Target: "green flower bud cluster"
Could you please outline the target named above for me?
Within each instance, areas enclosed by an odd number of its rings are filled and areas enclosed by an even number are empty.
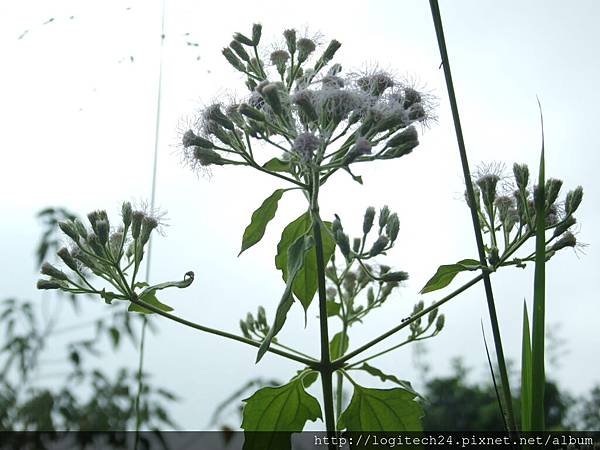
[[[552,231],[547,249],[548,257],[552,257],[560,249],[577,246],[577,242],[571,230],[576,223],[574,215],[580,205],[584,192],[580,186],[567,193],[564,202],[559,199],[563,181],[555,178],[546,179],[544,189],[544,199],[540,198],[538,186],[530,187],[530,171],[526,164],[513,164],[512,177],[505,176],[501,170],[483,170],[474,183],[475,204],[482,231],[488,235],[489,243],[486,247],[489,264],[494,267],[504,264],[510,264],[525,267],[525,262],[534,260],[535,254],[507,261],[504,255],[534,236],[537,211],[536,204],[543,206],[546,231]]]
[[[57,289],[74,294],[100,295],[108,304],[116,299],[134,302],[147,299],[154,295],[154,291],[170,287],[187,287],[193,280],[193,272],[188,272],[182,281],[162,283],[153,287],[144,282],[136,282],[136,277],[151,235],[159,228],[161,216],[146,209],[134,210],[130,202],[124,202],[121,209],[121,219],[116,228],[111,227],[107,213],[103,209],[88,213],[89,229],[78,219],[59,222],[58,226],[71,242],[70,247],[61,247],[56,254],[69,271],[63,271],[47,262],[42,263],[41,273],[49,278],[38,280],[37,287],[44,290]],[[102,288],[92,286],[96,281],[90,273],[107,282]],[[153,305],[159,304],[167,309],[154,298]]]
[[[427,315],[423,315],[410,323],[409,328],[411,333],[408,339],[410,341],[423,340],[435,336],[441,332],[445,323],[445,316],[442,314],[438,314],[438,309],[433,309]],[[414,305],[411,317],[422,313],[425,307],[423,301],[420,301]],[[426,325],[424,322],[423,318],[426,318]],[[429,334],[426,333],[431,330]]]
[[[259,307],[255,318],[251,313],[248,313],[245,319],[241,319],[239,325],[242,332],[243,336],[249,339],[262,341],[269,332],[270,328],[267,322],[266,313],[264,307],[260,306]]]

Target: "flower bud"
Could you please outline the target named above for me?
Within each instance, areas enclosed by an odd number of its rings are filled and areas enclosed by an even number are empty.
[[[379,217],[379,226],[381,230],[382,228],[386,226],[390,213],[389,207],[387,205],[383,205],[385,206],[380,210]]]
[[[238,41],[234,40],[230,43],[230,46],[237,55],[242,59],[247,62],[251,61],[250,60],[250,57],[244,48]]]
[[[225,128],[231,131],[235,129],[233,122],[221,111],[219,104],[213,104],[206,109],[205,114],[208,119],[213,121]],[[211,146],[207,148],[212,148]]]
[[[359,78],[357,81],[358,86],[364,91],[374,96],[379,97],[385,90],[394,86],[394,81],[387,73],[383,72],[377,72],[375,74]]]
[[[566,197],[565,204],[565,210],[568,216],[569,215],[573,214],[578,208],[582,200],[583,190],[581,186],[578,186],[575,190],[568,192]]]
[[[399,221],[398,216],[395,212],[389,216],[386,227],[386,233],[392,242],[394,242],[398,236],[400,224]]]
[[[327,64],[328,62],[332,60],[335,54],[341,46],[340,42],[335,39],[331,41],[326,49],[320,59],[320,64],[323,66]]]
[[[99,240],[101,244],[101,245],[105,245],[108,241],[110,229],[109,228],[109,222],[104,219],[99,219],[96,223],[96,227],[98,235]]]
[[[252,42],[254,46],[258,46],[259,43],[261,38],[262,30],[262,25],[258,23],[257,24],[253,24],[252,31]]]
[[[382,275],[381,277],[383,282],[401,282],[405,281],[409,279],[409,276],[407,272],[403,271],[396,271],[394,272],[388,272]]]
[[[340,249],[340,250],[345,258],[348,259],[350,254],[350,250],[349,237],[341,229],[337,229],[339,230],[335,233],[335,239],[337,244]]]
[[[56,281],[50,280],[39,279],[37,282],[37,289],[44,290],[48,290],[61,289],[66,286]]]
[[[371,287],[370,286],[367,292],[367,301],[369,306],[370,306],[374,303],[375,299],[374,289]]]
[[[95,254],[99,256],[103,256],[104,252],[98,236],[94,233],[93,232],[89,234],[86,242],[90,247]]]
[[[298,57],[299,63],[303,63],[310,55],[316,49],[316,45],[314,41],[308,38],[302,38],[297,41]]]
[[[78,271],[78,267],[76,262],[75,260],[69,251],[66,247],[62,247],[62,248],[58,250],[57,254],[61,259],[70,269],[74,271]]]
[[[241,114],[255,121],[262,122],[266,121],[265,115],[257,109],[245,103],[239,104],[238,110]]]
[[[385,146],[387,148],[393,148],[416,142],[418,145],[418,133],[415,127],[411,125],[411,126],[398,133],[397,133],[388,140]]]
[[[73,225],[78,234],[83,238],[87,238],[87,230],[81,221],[77,218],[75,218],[73,222]]]
[[[371,257],[377,256],[378,255],[384,251],[384,250],[387,246],[389,242],[389,238],[388,237],[384,235],[380,235],[376,241],[373,244],[371,248],[369,253]]]
[[[341,223],[341,221],[338,215],[336,214],[335,213],[335,217],[332,223],[332,232],[334,236],[336,235],[338,231],[343,231],[343,227]]]
[[[554,204],[558,197],[561,188],[563,184],[563,181],[558,179],[551,178],[546,181],[545,189],[546,207]]]
[[[242,72],[246,72],[246,68],[243,64],[229,47],[227,47],[222,50],[222,53],[230,64],[237,70]]]
[[[283,113],[279,91],[277,84],[273,83],[270,83],[263,87],[261,93],[265,101],[272,109],[274,113],[281,116]]]
[[[334,300],[337,294],[337,292],[336,288],[332,287],[328,287],[326,291],[326,296],[328,300]]]
[[[288,29],[283,32],[283,33],[289,53],[294,54],[296,50],[296,30],[294,29]]]
[[[436,327],[436,332],[440,333],[439,332],[444,328],[445,321],[445,317],[442,313],[437,319],[435,327]]]
[[[244,35],[238,32],[233,35],[233,39],[244,45],[249,46],[253,46],[255,45],[253,41]]]
[[[251,313],[248,313],[246,317],[246,324],[248,328],[251,332],[255,332],[255,321]]]
[[[577,242],[575,237],[570,231],[566,231],[559,240],[556,241],[550,248],[550,250],[555,252],[567,247],[575,247]]]
[[[71,222],[62,221],[58,223],[60,230],[74,241],[77,242],[79,241],[79,236],[72,222]]]
[[[360,252],[361,242],[362,242],[360,238],[354,238],[353,240],[353,244],[352,246],[353,252],[358,254]]]
[[[366,209],[363,221],[363,231],[364,235],[368,234],[370,231],[372,227],[374,221],[375,213],[375,208],[371,206]]]
[[[140,239],[142,246],[146,244],[150,237],[151,232],[158,227],[158,222],[154,217],[145,216],[142,220],[141,230],[140,235]]]
[[[493,204],[495,200],[496,196],[496,192],[497,184],[500,179],[498,175],[492,174],[488,174],[480,177],[476,182],[481,190],[482,197],[484,204],[486,207]]]
[[[130,202],[124,202],[122,206],[121,212],[123,223],[126,230],[130,225],[132,220],[132,207]]]
[[[252,337],[249,332],[247,324],[242,320],[241,319],[239,324],[243,335],[243,336],[248,339],[251,339]]]
[[[142,211],[134,211],[132,214],[132,236],[135,240],[136,239],[138,238],[140,233],[142,221],[144,219],[145,215]]]
[[[301,90],[294,94],[292,98],[292,102],[297,105],[298,105],[301,111],[306,117],[309,121],[314,122],[318,121],[318,115],[314,107],[313,103],[313,99],[314,93],[308,90]]]
[[[46,275],[59,280],[63,280],[67,281],[68,279],[67,275],[49,263],[45,262],[44,262],[41,267],[41,268],[40,272],[44,275]]]
[[[572,226],[576,223],[576,219],[571,215],[569,215],[559,224],[556,227],[553,234],[553,238],[561,235],[565,232]]]
[[[422,99],[420,93],[414,89],[410,88],[406,88],[404,92],[404,96],[403,107],[404,109],[408,109],[415,105],[415,104],[420,103]]]
[[[280,72],[284,71],[279,69],[281,69],[285,68],[286,62],[287,62],[289,58],[289,53],[284,50],[276,50],[271,53],[270,58],[271,62],[277,67]]]
[[[258,306],[258,314],[256,315],[256,319],[261,326],[266,326],[267,324],[267,314],[262,306]]]
[[[488,260],[491,265],[494,266],[500,261],[498,248],[494,245],[489,251],[489,253]]]
[[[529,180],[529,170],[527,164],[519,164],[515,163],[513,166],[513,172],[515,179],[517,185],[519,189],[523,191],[526,190]]]
[[[428,325],[431,325],[434,321],[436,318],[438,313],[438,309],[436,308],[431,311],[428,316]]]
[[[216,152],[212,150],[200,147],[195,147],[193,154],[194,159],[202,166],[217,165],[221,165],[225,164],[222,157]]]
[[[184,133],[182,140],[182,145],[186,148],[193,146],[199,146],[210,149],[214,148],[214,144],[209,140],[195,134],[192,130],[189,130]]]

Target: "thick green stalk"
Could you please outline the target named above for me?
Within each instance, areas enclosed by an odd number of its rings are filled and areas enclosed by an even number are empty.
[[[510,431],[517,431],[512,402],[509,380],[502,344],[498,321],[489,273],[486,269],[487,263],[483,239],[479,224],[479,218],[477,212],[474,192],[462,130],[451,73],[448,53],[446,47],[441,17],[437,0],[430,0],[431,10],[442,61],[458,144],[461,162],[467,191],[478,252],[479,259],[483,269],[482,274],[490,319],[501,380],[505,412]]]
[[[325,264],[323,250],[323,244],[321,232],[321,220],[319,214],[318,196],[319,188],[319,175],[317,171],[313,176],[313,183],[310,201],[310,206],[313,223],[312,231],[316,253],[318,288],[320,331],[321,358],[319,371],[321,375],[323,393],[326,431],[330,437],[335,433],[335,423],[333,389],[332,376],[333,372],[332,368],[329,345],[328,320],[326,302]]]

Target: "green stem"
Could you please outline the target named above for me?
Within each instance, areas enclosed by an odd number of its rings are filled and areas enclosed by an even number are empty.
[[[496,352],[497,360],[500,372],[504,404],[509,428],[509,432],[517,430],[513,409],[508,374],[502,344],[489,273],[486,269],[487,264],[484,245],[476,209],[475,198],[459,115],[446,45],[444,36],[440,10],[437,0],[430,0],[431,11],[441,56],[452,113],[460,156],[469,202],[474,231],[477,244],[479,257],[482,268],[482,275],[486,296]]]
[[[147,319],[145,316],[143,320],[139,358],[138,373],[137,377],[138,379],[138,391],[136,397],[135,405],[136,419],[136,426],[135,449],[137,449],[139,444],[139,436],[141,424],[140,403],[143,387],[143,372],[144,352],[145,338],[147,323]]]
[[[424,316],[433,310],[438,308],[442,305],[463,292],[484,278],[482,273],[472,279],[468,282],[445,297],[439,300],[416,314],[412,315],[410,319],[393,328],[387,332],[370,341],[357,349],[340,358],[333,361],[333,367],[336,369],[344,366],[347,361],[403,329],[419,318]]]
[[[260,347],[261,343],[230,333],[216,329],[210,328],[187,320],[164,311],[155,306],[138,299],[129,299],[132,303],[150,311],[186,326],[211,334],[237,341],[257,348]],[[302,357],[280,350],[270,347],[267,351],[297,362],[299,362],[310,367],[318,370],[320,366],[319,362],[315,360]]]
[[[333,373],[330,354],[329,345],[328,320],[326,302],[326,292],[325,269],[323,249],[323,244],[321,232],[321,222],[319,214],[318,198],[319,188],[319,176],[316,170],[313,174],[313,181],[310,203],[313,225],[312,230],[316,252],[318,288],[320,330],[321,358],[319,371],[321,375],[324,402],[325,418],[325,423],[328,436],[332,437],[335,432],[335,423],[332,376]],[[331,449],[336,446],[330,445]]]

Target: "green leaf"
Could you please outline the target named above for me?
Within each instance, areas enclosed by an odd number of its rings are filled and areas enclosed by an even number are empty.
[[[264,168],[272,172],[289,172],[290,170],[290,166],[289,162],[284,161],[278,158],[273,158],[263,165],[263,169]]]
[[[310,387],[318,378],[319,374],[318,372],[307,367],[303,368],[305,369],[298,370],[296,374],[292,380],[297,377],[301,376],[303,382],[303,386],[306,388]]]
[[[338,332],[332,339],[330,343],[330,356],[331,360],[337,359],[343,356],[348,349],[349,345],[349,337],[342,332]]]
[[[337,316],[339,313],[341,308],[341,304],[336,302],[333,300],[328,300],[326,303],[327,311],[327,315],[328,317]]]
[[[301,269],[293,286],[293,293],[301,302],[306,312],[317,291],[318,286],[316,248],[312,248],[306,255],[302,269]],[[309,232],[312,224],[312,220],[308,212],[303,214],[285,227],[278,245],[275,260],[276,267],[281,270],[284,281],[288,281],[287,262],[287,248],[300,236]],[[323,230],[322,234],[324,263],[326,265],[331,258],[335,250],[335,243],[328,230]],[[331,222],[324,222],[325,226],[331,228]]]
[[[264,200],[260,207],[254,211],[251,218],[251,222],[246,228],[243,235],[242,246],[238,256],[247,249],[251,247],[260,241],[264,235],[267,225],[274,217],[278,207],[278,203],[286,189],[278,189],[271,194],[268,198]]]
[[[470,271],[477,270],[480,266],[480,262],[473,259],[464,259],[455,264],[447,265],[441,265],[433,276],[425,285],[420,292],[422,294],[435,291],[443,288],[449,285],[458,273],[464,271]]]
[[[521,431],[526,432],[531,431],[531,416],[532,410],[531,406],[532,394],[531,390],[532,386],[532,373],[531,360],[532,356],[531,352],[530,329],[526,302],[524,302],[523,316],[522,355],[521,380]]]
[[[389,381],[394,383],[400,386],[406,390],[412,393],[416,396],[420,396],[412,387],[411,383],[407,381],[398,379],[396,376],[383,373],[380,369],[374,367],[366,363],[362,363],[364,364],[356,369],[365,371],[371,375],[379,378],[384,382]]]
[[[351,432],[355,431],[384,432],[415,431],[422,431],[421,419],[424,414],[420,404],[414,400],[416,396],[413,392],[401,388],[385,389],[377,389],[367,388],[354,384],[354,392],[350,404],[340,417],[338,428],[341,430],[345,428]]]
[[[194,272],[188,271],[184,276],[183,280],[178,281],[174,281],[164,282],[156,285],[150,286],[143,290],[138,296],[140,299],[145,301],[150,304],[145,298],[150,298],[149,296],[155,292],[164,289],[172,287],[182,288],[186,288],[191,285],[194,280]],[[136,283],[136,286],[140,285],[147,285],[147,283]],[[173,311],[170,308],[169,311]]]
[[[274,337],[276,336],[283,326],[287,317],[287,314],[294,300],[292,293],[292,288],[294,281],[304,262],[307,248],[312,245],[312,240],[306,236],[300,235],[288,249],[286,261],[287,265],[288,280],[275,314],[274,322],[264,340],[259,348],[257,356],[256,362],[260,361],[264,354],[268,349]]]
[[[546,216],[545,205],[545,171],[543,125],[542,120],[542,144],[537,192],[538,201],[535,201],[536,217],[536,243],[534,285],[534,298],[532,324],[532,344],[531,367],[532,373],[531,430],[536,431],[545,431],[544,401],[545,377],[544,357],[545,349],[545,271],[546,255],[545,220]]]
[[[264,450],[268,449],[287,450],[291,449],[291,433],[302,431],[307,421],[314,421],[322,417],[320,405],[317,400],[306,392],[301,378],[297,377],[287,384],[279,387],[266,387],[258,390],[249,398],[244,400],[243,419],[241,426],[246,432],[243,450]]]
[[[161,310],[167,312],[173,311],[173,308],[159,301],[153,291],[148,294],[146,294],[138,299]],[[137,305],[133,303],[131,303],[127,311],[134,312],[138,312],[146,314],[153,314],[153,312],[147,309]]]

